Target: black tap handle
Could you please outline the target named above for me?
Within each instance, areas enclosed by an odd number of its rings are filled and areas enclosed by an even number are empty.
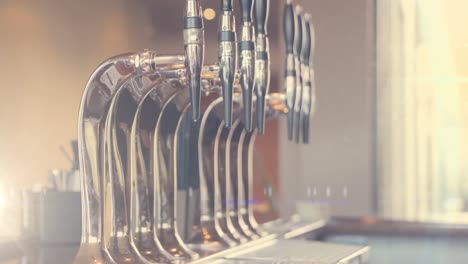
[[[301,17],[302,9],[301,7],[297,7],[296,9],[295,20],[295,31],[294,38],[295,36],[294,43],[295,51],[297,56],[300,56],[302,47],[302,21]]]
[[[243,22],[251,22],[252,20],[253,4],[253,0],[239,0],[242,19]]]
[[[310,113],[304,113],[303,116],[303,125],[302,127],[303,131],[302,136],[303,134],[303,143],[305,144],[309,144],[310,119]]]
[[[312,66],[313,62],[315,55],[316,40],[315,29],[311,19],[309,19],[309,25],[311,40],[310,58],[310,62]]]
[[[233,1],[231,0],[221,0],[221,11],[233,11]]]
[[[256,28],[257,34],[260,34],[267,35],[267,22],[269,10],[269,0],[257,0],[255,1],[256,19]]]
[[[284,33],[286,48],[286,52],[291,55],[294,51],[294,43],[295,19],[293,6],[290,0],[289,2],[285,5],[284,12],[284,21],[283,19],[284,27]]]
[[[312,42],[311,35],[311,27],[310,22],[308,17],[307,17],[303,19],[304,23],[303,28],[303,41],[302,54],[302,58],[304,62],[305,66],[310,64],[311,46],[311,40]]]

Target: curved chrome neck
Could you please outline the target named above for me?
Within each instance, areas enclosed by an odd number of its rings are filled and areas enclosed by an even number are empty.
[[[174,174],[178,170],[174,167],[176,138],[175,132],[181,124],[170,120],[179,120],[182,115],[187,112],[190,104],[190,93],[186,83],[186,70],[184,66],[184,56],[157,56],[154,51],[144,51],[139,53],[125,54],[110,59],[101,64],[92,75],[85,89],[81,102],[78,129],[79,150],[82,179],[82,200],[83,224],[82,247],[76,259],[107,259],[108,263],[113,261],[111,256],[104,257],[99,253],[104,236],[103,231],[105,201],[110,200],[110,237],[123,238],[131,238],[128,242],[129,247],[138,255],[139,247],[132,244],[136,239],[136,235],[153,230],[156,247],[163,237],[171,236],[180,250],[185,252],[190,259],[197,258],[195,254],[185,247],[178,236],[175,226]],[[203,67],[201,75],[206,108],[221,95],[221,83],[218,75],[219,67],[212,65]],[[284,95],[267,95],[267,110],[275,114],[284,111]],[[154,119],[142,121],[141,116],[144,111],[144,103],[153,104]],[[234,96],[239,102],[239,94],[242,90],[237,75],[234,81]],[[165,232],[168,228],[173,230],[170,236]],[[152,151],[145,139],[152,142]],[[156,201],[151,207],[152,199]],[[104,247],[104,255],[108,255]],[[128,215],[132,215],[131,222]],[[151,226],[156,219],[156,224]]]
[[[130,89],[130,94],[134,96],[139,93],[131,93],[136,91],[129,81],[136,76],[142,76],[146,74],[156,74],[161,65],[167,68],[174,67],[180,67],[181,61],[181,56],[167,57],[157,57],[153,51],[145,51],[140,53],[125,54],[111,58],[100,65],[92,75],[87,84],[82,99],[79,113],[78,130],[80,168],[82,183],[82,247],[75,261],[85,261],[91,259],[97,259],[102,260],[110,257],[99,254],[103,237],[103,216],[104,194],[103,177],[110,171],[108,165],[112,165],[103,161],[111,154],[105,144],[111,140],[104,135],[112,135],[111,131],[105,128],[107,123],[112,123],[113,118],[108,118],[109,113],[116,109],[113,103],[122,90]],[[115,227],[114,233],[119,233]]]

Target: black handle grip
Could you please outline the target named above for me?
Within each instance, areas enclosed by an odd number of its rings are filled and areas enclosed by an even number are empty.
[[[303,143],[305,144],[309,144],[310,119],[310,115],[309,113],[305,113],[303,117],[303,124],[302,129],[303,127],[303,134],[302,132],[303,138]]]
[[[298,57],[300,55],[302,47],[302,23],[301,19],[302,13],[302,8],[298,6],[296,9],[295,18],[295,35],[294,43],[295,51]]]
[[[311,28],[310,21],[308,15],[305,15],[303,19],[304,21],[304,25],[303,32],[304,36],[303,37],[302,58],[305,64],[308,65],[309,65],[311,50]]]
[[[261,34],[266,35],[267,33],[267,24],[269,8],[269,0],[256,0],[255,2],[256,16],[256,28],[257,34]]]
[[[253,4],[253,0],[239,0],[242,19],[243,22],[252,22]]]
[[[221,11],[233,11],[233,1],[231,0],[221,0]]]
[[[312,23],[312,19],[310,19],[309,22],[310,31],[311,39],[311,45],[310,56],[310,60],[312,61],[314,60],[316,44],[316,38],[314,24]]]
[[[284,33],[286,48],[287,53],[289,54],[294,52],[294,38],[295,24],[294,19],[295,21],[294,11],[292,3],[288,2],[285,6],[284,11],[284,17],[283,21],[284,25]]]

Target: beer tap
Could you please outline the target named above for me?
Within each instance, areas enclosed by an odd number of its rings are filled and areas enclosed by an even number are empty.
[[[288,0],[285,6],[284,13],[284,33],[286,48],[286,58],[285,81],[285,86],[287,99],[288,117],[288,139],[293,141],[294,115],[294,106],[296,94],[295,95],[296,85],[296,76],[294,48],[295,32],[295,20],[294,11],[293,7],[292,0]]]
[[[238,173],[242,173],[238,177],[244,177],[245,187],[244,185],[245,190],[244,193],[247,201],[249,201],[246,205],[246,209],[243,215],[244,221],[254,233],[261,237],[268,235],[268,233],[260,227],[254,215],[253,204],[254,196],[253,198],[254,178],[254,164],[255,154],[254,152],[257,133],[253,132],[251,133],[245,133],[245,135],[241,135],[241,141],[239,142],[238,151],[242,156],[242,158],[238,160],[237,167],[238,165]]]
[[[131,201],[130,206],[131,212],[130,216],[132,239],[136,247],[143,257],[153,262],[169,262],[174,263],[178,259],[169,254],[164,248],[159,238],[157,237],[154,225],[154,207],[159,208],[158,204],[155,204],[154,183],[152,152],[153,133],[159,116],[163,107],[173,94],[181,90],[181,85],[173,85],[171,82],[163,83],[158,79],[156,79],[152,88],[141,94],[133,93],[136,98],[140,98],[135,115],[131,130],[130,141],[130,164],[131,186]]]
[[[201,79],[201,73],[204,61],[204,52],[205,48],[204,41],[204,29],[201,4],[201,0],[186,0],[184,23],[184,30],[183,34],[184,38],[185,62],[185,65],[187,73],[187,80],[190,90],[192,109],[192,117],[194,121],[198,120],[200,116]]]
[[[249,240],[238,232],[235,227],[230,216],[232,205],[234,199],[232,195],[230,174],[226,173],[226,168],[231,160],[226,159],[226,151],[230,142],[229,137],[229,132],[234,129],[239,125],[241,112],[242,109],[239,100],[233,100],[233,124],[231,128],[226,128],[223,123],[219,126],[217,135],[215,141],[214,153],[215,175],[215,179],[219,179],[221,205],[217,213],[220,217],[215,218],[219,223],[223,232],[227,234],[230,238],[239,244],[243,244]]]
[[[128,164],[129,157],[128,140],[130,137],[130,131],[136,111],[138,103],[144,98],[140,95],[147,93],[150,90],[154,83],[158,81],[160,75],[146,76],[138,74],[120,87],[111,100],[104,127],[104,168],[103,172],[105,180],[105,197],[110,197],[110,221],[106,221],[109,225],[110,232],[109,237],[106,242],[106,247],[112,259],[119,263],[127,261],[137,263],[152,263],[145,257],[143,257],[137,248],[131,235],[130,220],[129,216],[130,200],[129,190],[131,185]]]
[[[302,27],[303,22],[302,21],[302,14],[303,10],[301,6],[296,6],[295,23],[295,42],[294,40],[295,58],[296,82],[295,100],[294,107],[294,119],[296,127],[295,130],[296,134],[295,137],[297,143],[299,140],[300,129],[299,131],[300,124],[301,104],[302,98],[301,100],[302,94],[302,75],[301,62],[302,40],[302,36],[303,32]]]
[[[78,142],[80,161],[80,169],[82,185],[82,202],[83,226],[81,247],[73,263],[115,263],[115,260],[104,243],[103,225],[104,201],[106,186],[103,186],[104,174],[108,172],[104,163],[104,149],[108,148],[109,140],[106,136],[109,128],[106,124],[110,120],[107,115],[112,111],[111,106],[115,102],[114,98],[130,86],[126,85],[134,78],[146,74],[157,74],[163,65],[168,69],[182,63],[183,59],[179,56],[165,57],[157,56],[152,50],[139,53],[125,54],[111,58],[100,65],[95,71],[89,80],[85,89],[80,106],[78,126]],[[122,199],[120,206],[125,206],[126,202]]]
[[[313,64],[313,57],[315,50],[315,31],[309,14],[305,14],[306,26],[306,34],[308,42],[308,51],[306,54],[305,61],[309,78],[303,91],[302,119],[303,137],[303,143],[308,144],[309,142],[309,138],[310,122],[311,114],[315,105],[315,97],[316,89],[315,78],[315,74]]]
[[[242,153],[239,152],[239,145],[242,139],[241,136],[246,134],[244,126],[240,122],[236,122],[236,126],[232,128],[229,132],[226,145],[226,179],[230,181],[229,185],[228,196],[233,198],[231,204],[228,208],[228,216],[234,226],[242,235],[250,240],[254,240],[260,237],[252,231],[244,220],[243,215],[247,203],[245,193],[245,184],[244,179],[239,171],[238,161],[242,159]]]
[[[232,0],[221,0],[221,12],[218,37],[218,51],[219,77],[221,82],[224,107],[224,120],[226,128],[232,126],[232,106],[233,86],[236,69],[237,50],[236,45],[235,19],[233,13],[233,5]]]
[[[197,249],[203,257],[205,252],[216,251],[237,245],[237,243],[228,236],[223,230],[219,222],[221,205],[220,183],[215,167],[215,139],[217,136],[219,127],[222,123],[222,98],[213,97],[214,100],[202,100],[203,115],[200,121],[200,126],[198,138],[198,146],[197,148],[199,160],[199,180],[200,202],[199,211],[195,213],[196,217],[194,232],[190,236],[188,241],[192,248]]]
[[[296,112],[296,142],[299,143],[300,139],[301,121],[301,115],[306,109],[301,108],[308,104],[309,98],[304,98],[304,96],[309,97],[311,87],[310,78],[309,62],[310,60],[310,41],[311,43],[310,35],[310,31],[307,26],[306,19],[305,20],[306,14],[302,13],[300,16],[302,35],[302,40],[300,56],[301,70],[302,89],[299,103],[298,112]]]
[[[252,100],[254,88],[255,70],[255,54],[254,31],[252,23],[253,0],[239,0],[242,17],[242,25],[241,38],[239,42],[239,60],[240,80],[240,84],[242,88],[243,104],[245,119],[245,127],[248,132],[252,131],[252,109],[253,105]]]
[[[268,93],[270,82],[270,72],[269,49],[269,40],[267,34],[267,24],[269,8],[269,0],[255,0],[256,19],[256,26],[257,40],[256,45],[256,65],[255,69],[256,75],[256,85],[255,89],[257,100],[256,106],[257,110],[257,130],[259,134],[264,134],[265,112],[265,106],[266,94]]]
[[[229,248],[268,235],[254,218],[252,200],[254,145],[257,134],[263,134],[266,119],[288,112],[288,138],[299,140],[301,132],[304,144],[309,141],[310,117],[313,113],[315,104],[315,81],[312,61],[315,45],[315,37],[310,15],[303,15],[300,7],[293,9],[292,0],[287,0],[284,25],[287,57],[286,61],[285,82],[286,94],[268,94],[270,79],[269,42],[267,31],[269,0],[256,0],[256,43],[255,47],[252,14],[254,6],[253,0],[240,0],[242,19],[242,37],[237,43],[232,0],[222,0],[219,30],[218,64],[204,66],[204,34],[201,0],[185,0],[184,37],[185,55],[161,56],[152,51],[125,54],[111,58],[99,66],[87,83],[80,106],[78,134],[82,195],[83,230],[81,246],[74,263],[185,263]],[[186,175],[190,182],[188,199],[199,202],[198,208],[189,208],[195,212],[178,219],[177,191],[185,191],[180,175]],[[184,242],[178,229],[190,217],[196,218],[193,224],[188,223],[193,235]],[[189,133],[190,145],[183,140],[184,132]],[[236,66],[240,71],[237,79]]]
[[[186,261],[190,261],[199,258],[199,254],[193,251],[185,244],[180,235],[177,224],[178,220],[176,207],[177,203],[176,195],[177,185],[177,166],[175,161],[177,146],[177,137],[174,136],[180,124],[180,119],[183,114],[188,111],[191,99],[190,94],[186,89],[183,90],[171,96],[162,109],[155,126],[153,136],[154,136],[153,145],[153,166],[155,202],[160,205],[154,209],[154,217],[155,221],[154,226],[155,230],[155,234],[162,242],[163,246],[169,253],[178,258],[182,258]],[[177,86],[177,83],[172,84]]]

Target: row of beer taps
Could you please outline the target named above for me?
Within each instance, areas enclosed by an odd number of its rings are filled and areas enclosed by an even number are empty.
[[[316,104],[316,91],[314,67],[312,63],[315,47],[315,31],[312,23],[310,14],[304,13],[303,8],[299,6],[294,7],[291,0],[288,0],[284,12],[284,35],[286,47],[286,64],[285,77],[286,101],[288,110],[288,136],[289,140],[296,139],[296,143],[300,141],[301,128],[302,126],[302,140],[305,144],[309,142],[310,119]]]
[[[285,7],[285,38],[287,47],[285,94],[269,93],[270,77],[269,46],[267,28],[269,0],[239,0],[242,17],[241,39],[237,41],[232,0],[222,0],[218,37],[219,45],[218,64],[204,65],[204,30],[201,0],[186,0],[184,23],[184,55],[165,56],[151,50],[115,56],[102,63],[91,76],[85,89],[80,106],[78,134],[81,178],[83,227],[81,246],[74,263],[185,263],[269,235],[255,220],[252,203],[254,170],[254,145],[257,134],[264,134],[264,120],[288,113],[288,137],[293,140],[293,130],[298,142],[302,126],[302,142],[308,143],[309,118],[315,102],[315,88],[313,69],[310,59],[313,48],[313,29],[309,15],[301,13],[301,8],[294,9],[292,2],[288,0]],[[185,220],[177,216],[177,192],[182,188],[188,190],[188,203],[193,202],[193,206],[187,206]],[[183,233],[179,230],[181,221],[187,226]]]
[[[239,82],[242,88],[243,104],[245,111],[246,130],[252,131],[252,101],[254,90],[257,100],[263,103],[256,104],[257,122],[256,127],[259,134],[264,134],[264,114],[265,98],[269,90],[270,82],[269,41],[267,28],[269,1],[265,0],[259,0],[255,1],[256,22],[254,27],[252,16],[254,8],[254,0],[239,0],[242,20],[241,39],[237,42],[232,0],[221,0],[221,11],[218,36],[218,54],[219,76],[221,82],[224,107],[224,120],[227,127],[232,126],[232,100],[234,80],[238,71],[239,77]],[[296,141],[299,141],[302,126],[303,143],[309,142],[310,115],[315,105],[315,80],[312,62],[313,52],[315,48],[315,33],[309,14],[303,13],[302,7],[298,6],[294,9],[292,0],[288,0],[284,12],[284,32],[287,56],[285,77],[286,81],[287,106],[290,110],[288,116],[288,136],[291,141],[295,130]],[[186,16],[184,22],[184,39],[188,82],[191,90],[193,119],[197,120],[200,115],[201,72],[204,60],[204,42],[203,15],[200,1],[193,0],[187,1]]]
[[[245,109],[246,129],[252,132],[252,97],[255,89],[257,99],[263,104],[257,104],[257,124],[258,132],[262,134],[264,130],[264,107],[265,97],[268,92],[270,75],[269,55],[267,31],[268,7],[269,1],[265,0],[255,1],[257,42],[255,46],[254,37],[254,27],[252,17],[255,2],[251,0],[239,0],[242,17],[242,23],[241,40],[237,42],[232,0],[222,0],[218,37],[218,54],[219,76],[222,88],[222,94],[224,106],[224,119],[226,127],[231,127],[232,123],[233,86],[239,64],[239,81],[242,88],[243,102]],[[186,63],[188,82],[191,90],[193,119],[197,120],[200,115],[201,73],[204,60],[204,32],[201,2],[196,0],[188,0],[184,22],[185,65]]]

